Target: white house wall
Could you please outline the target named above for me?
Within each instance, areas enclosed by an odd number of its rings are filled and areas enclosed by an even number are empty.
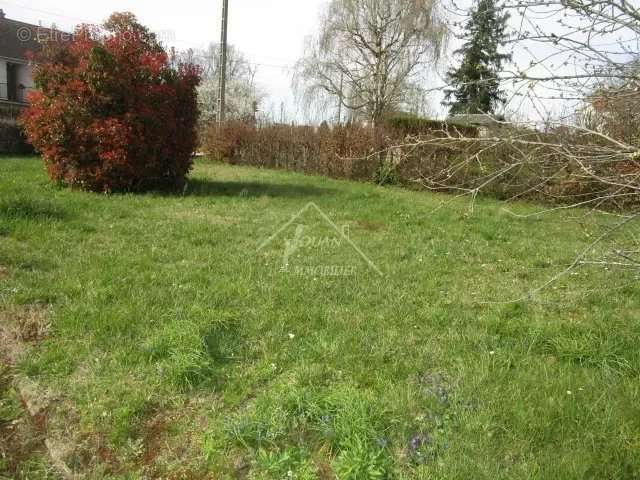
[[[0,98],[7,99],[7,65],[5,60],[0,59]]]

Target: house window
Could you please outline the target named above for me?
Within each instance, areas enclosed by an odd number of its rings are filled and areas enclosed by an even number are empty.
[[[7,63],[7,99],[10,101],[18,101],[17,76],[17,64]]]
[[[6,74],[6,62],[0,62],[0,100],[8,100],[8,94]]]
[[[26,66],[19,64],[6,62],[6,77],[2,79],[2,83],[0,83],[0,99],[9,101],[22,103],[26,102],[26,94],[29,89],[23,84],[26,72],[28,71]]]

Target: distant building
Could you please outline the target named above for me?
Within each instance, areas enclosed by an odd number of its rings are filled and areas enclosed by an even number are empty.
[[[0,153],[27,153],[33,151],[26,143],[20,128],[16,125],[18,116],[27,105],[27,93],[34,88],[32,64],[29,59],[29,52],[36,54],[42,49],[40,41],[46,40],[54,30],[6,18],[5,12],[0,8]]]
[[[4,11],[0,8],[0,104],[11,105],[20,107],[26,103],[26,93],[34,87],[32,67],[28,58],[28,52],[36,53],[40,51],[41,45],[38,40],[44,30],[38,26],[6,18]]]
[[[473,127],[477,127],[480,136],[488,136],[508,126],[503,117],[486,114],[456,114],[447,118],[447,121],[455,124]]]

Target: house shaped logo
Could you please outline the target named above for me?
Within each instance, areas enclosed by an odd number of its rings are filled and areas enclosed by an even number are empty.
[[[279,271],[283,273],[316,278],[321,277],[339,277],[352,276],[364,268],[381,276],[382,272],[376,265],[350,237],[348,225],[340,227],[324,212],[314,203],[309,203],[285,223],[271,236],[258,245],[257,252],[263,252],[269,248],[277,250],[279,259]]]

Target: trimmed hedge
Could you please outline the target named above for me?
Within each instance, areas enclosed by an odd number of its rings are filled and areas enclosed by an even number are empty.
[[[34,149],[27,141],[23,131],[19,126],[15,125],[0,123],[0,154],[29,154],[34,153]]]
[[[478,137],[479,131],[476,127],[443,121],[423,118],[411,115],[397,115],[386,120],[385,125],[389,128],[403,135],[421,135],[430,134],[443,136],[446,134],[456,136],[460,135],[473,138]]]
[[[405,128],[369,128],[356,125],[321,127],[274,125],[260,128],[250,124],[230,122],[221,127],[212,125],[202,133],[203,149],[213,159],[259,167],[290,170],[330,177],[397,185],[421,189],[478,192],[505,199],[515,196],[538,201],[564,204],[599,199],[610,194],[611,198],[598,203],[599,208],[619,208],[638,203],[638,196],[630,186],[627,190],[598,181],[598,177],[611,177],[636,166],[614,160],[602,163],[596,160],[593,166],[596,176],[586,176],[580,167],[551,145],[556,143],[588,153],[591,145],[597,145],[597,139],[566,135],[558,132],[542,133],[531,130],[512,132],[521,141],[531,142],[527,145],[505,142],[485,142],[468,138],[459,142],[454,138],[463,136],[460,130],[452,129],[448,131],[449,138],[442,138],[443,129],[420,135],[408,135]],[[435,124],[418,122],[421,128]]]

